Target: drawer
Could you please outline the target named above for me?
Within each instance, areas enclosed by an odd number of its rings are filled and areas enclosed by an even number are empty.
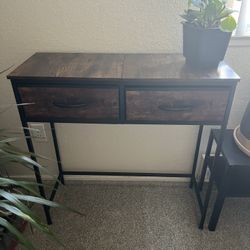
[[[70,122],[70,121],[99,120],[118,120],[119,116],[119,96],[118,88],[104,88],[72,87],[19,87],[18,90],[22,103],[34,103],[30,105],[24,106],[26,117],[31,120],[38,120],[49,121],[53,120],[58,121],[62,120]]]
[[[177,123],[187,122],[188,123],[198,123],[202,122],[210,124],[217,124],[223,121],[226,108],[229,96],[229,90],[220,88],[216,89],[208,89],[202,88],[198,89],[160,89],[156,90],[142,89],[132,89],[126,90],[126,117],[127,121],[135,121]]]

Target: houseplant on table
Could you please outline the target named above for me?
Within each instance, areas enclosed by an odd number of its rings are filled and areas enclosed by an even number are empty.
[[[231,15],[234,11],[226,7],[226,0],[188,0],[188,9],[181,15],[184,20],[183,25],[183,53],[187,63],[192,66],[200,68],[215,68],[218,66],[219,62],[223,60],[233,31],[236,27],[236,21]]]

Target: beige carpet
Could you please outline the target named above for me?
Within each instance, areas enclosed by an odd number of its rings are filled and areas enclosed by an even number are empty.
[[[199,230],[197,226],[199,215],[193,192],[188,187],[187,183],[172,184],[174,183],[152,183],[94,182],[67,182],[66,187],[60,187],[59,191],[56,197],[57,201],[77,209],[86,214],[86,217],[81,217],[75,214],[65,211],[53,209],[52,213],[54,224],[50,227],[61,239],[66,249],[75,250],[160,250],[174,249],[179,250],[185,249],[196,250],[208,249],[224,250],[250,249],[250,199],[227,199],[225,203],[219,223],[215,232],[209,232],[206,225],[205,230]],[[36,233],[33,236],[28,229],[26,233],[32,240],[38,250],[64,249],[56,243],[41,235]]]

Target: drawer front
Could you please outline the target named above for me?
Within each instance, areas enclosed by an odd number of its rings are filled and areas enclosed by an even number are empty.
[[[58,120],[74,121],[95,120],[119,120],[119,94],[118,88],[108,88],[66,87],[19,87],[18,91],[20,95],[22,103],[34,103],[30,105],[24,106],[25,113],[27,118],[33,120],[38,120],[42,119],[43,121]]]
[[[127,121],[167,122],[172,123],[176,122],[199,123],[201,122],[218,124],[223,120],[229,96],[229,89],[199,89],[189,89],[183,90],[176,89],[146,90],[134,89],[126,90],[126,117]]]

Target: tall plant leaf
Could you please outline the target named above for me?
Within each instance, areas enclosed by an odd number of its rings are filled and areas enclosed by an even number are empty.
[[[28,222],[39,230],[58,242],[59,244],[63,246],[63,245],[61,242],[51,230],[44,224],[25,213],[24,213],[19,209],[12,205],[7,204],[4,202],[0,202],[0,207],[1,207],[12,213],[16,215],[22,219]]]
[[[12,223],[15,223],[12,217],[8,216],[11,214],[15,215],[23,220],[27,221],[31,225],[37,228],[40,232],[44,233],[62,245],[61,241],[56,236],[49,228],[48,226],[41,222],[38,216],[31,210],[31,205],[35,204],[39,204],[51,207],[67,209],[68,210],[82,215],[82,213],[49,200],[46,200],[37,193],[34,188],[44,185],[30,182],[14,180],[10,178],[5,178],[0,175],[0,225],[8,230],[26,249],[31,250],[35,249],[31,242],[27,239],[16,229]],[[10,163],[17,163],[32,170],[37,169],[45,171],[52,176],[50,172],[43,166],[36,161],[37,158],[42,158],[50,161],[51,159],[32,153],[23,151],[11,144],[20,139],[13,133],[9,136],[7,134],[5,129],[0,129],[0,167],[6,167]],[[54,175],[54,179],[58,182],[60,181]],[[22,190],[26,194],[18,194]],[[20,104],[21,105],[30,105],[30,103]],[[26,130],[30,128],[22,128]],[[26,193],[30,194],[32,195],[27,195]]]
[[[71,211],[76,213],[80,215],[84,215],[84,214],[71,208],[67,207],[52,201],[42,198],[26,195],[14,194],[12,195],[20,200],[23,200],[35,203],[37,203],[48,206],[56,208],[63,208]]]
[[[21,244],[26,247],[27,250],[35,250],[35,249],[31,242],[23,236],[23,234],[19,231],[9,222],[5,219],[0,217],[0,225],[7,229],[8,229],[9,232],[14,235]]]
[[[15,186],[20,187],[34,195],[40,197],[40,194],[34,190],[33,186],[40,186],[41,184],[29,182],[23,181],[18,181],[12,180],[14,179],[0,177],[0,188],[3,187],[9,187],[14,185]]]
[[[23,212],[27,214],[36,220],[38,220],[37,216],[34,214],[32,210],[31,210],[22,202],[16,197],[15,197],[13,193],[7,192],[1,189],[0,190],[0,197],[4,198],[6,200],[10,203],[14,205],[18,208]]]

